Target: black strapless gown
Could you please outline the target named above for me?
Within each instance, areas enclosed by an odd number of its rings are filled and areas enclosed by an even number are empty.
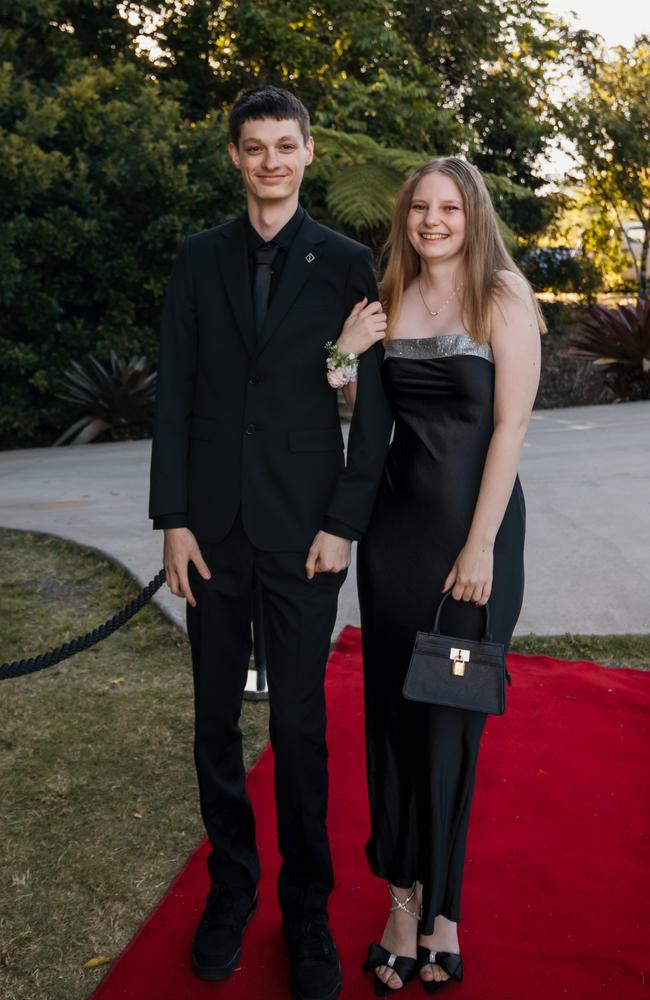
[[[363,640],[367,762],[372,832],[366,850],[372,872],[404,889],[418,879],[424,886],[422,933],[432,933],[436,914],[458,922],[466,841],[479,745],[486,718],[482,713],[409,702],[400,694],[417,630],[431,630],[443,583],[465,542],[471,524],[493,426],[494,376],[491,349],[464,335],[391,341],[386,347],[384,382],[395,411],[395,431],[367,534],[358,547],[358,580]],[[517,479],[494,546],[494,574],[490,607],[493,638],[508,647],[522,605],[525,514],[521,485]],[[485,611],[470,603],[449,601],[443,614],[442,633],[460,637],[481,638]]]

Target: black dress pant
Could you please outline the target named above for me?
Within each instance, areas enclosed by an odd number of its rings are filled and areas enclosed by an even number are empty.
[[[283,916],[289,920],[324,911],[334,882],[326,825],[328,787],[324,679],[340,587],[347,573],[317,574],[311,582],[305,575],[306,552],[267,552],[255,548],[247,537],[239,514],[228,535],[219,543],[198,543],[213,577],[205,582],[191,565],[190,584],[197,602],[196,609],[187,604],[187,623],[192,652],[195,696],[195,755],[202,816],[212,847],[208,865],[212,881],[253,892],[259,876],[254,817],[246,791],[239,720],[251,649],[252,592],[256,582],[261,583],[267,657],[271,738],[275,759],[275,786],[279,847],[282,859],[278,890]]]

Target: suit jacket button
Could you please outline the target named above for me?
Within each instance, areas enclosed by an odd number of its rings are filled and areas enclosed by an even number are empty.
[[[251,423],[246,426],[245,432],[247,435],[251,435],[255,432],[256,428],[255,424]]]
[[[256,385],[259,381],[257,377],[252,375],[249,379],[249,384],[252,385]]]

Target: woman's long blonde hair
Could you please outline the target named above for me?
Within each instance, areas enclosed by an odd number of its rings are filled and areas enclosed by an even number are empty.
[[[435,172],[443,173],[455,182],[462,195],[466,220],[466,230],[463,251],[464,279],[462,304],[464,325],[477,343],[484,343],[490,340],[490,306],[496,297],[512,293],[498,272],[509,271],[526,280],[508,252],[498,227],[497,216],[484,180],[478,169],[466,161],[454,156],[431,159],[411,174],[398,193],[394,208],[390,232],[382,254],[387,258],[386,270],[380,285],[380,296],[388,317],[388,338],[400,312],[404,292],[420,271],[420,258],[408,237],[406,224],[415,189],[422,177]],[[540,308],[527,281],[536,310],[540,331],[545,333],[546,327]]]

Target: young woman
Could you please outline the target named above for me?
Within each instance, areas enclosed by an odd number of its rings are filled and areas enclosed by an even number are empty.
[[[489,599],[493,638],[508,647],[522,604],[525,513],[517,467],[539,379],[541,315],[531,290],[504,247],[487,188],[478,170],[458,157],[428,161],[407,180],[396,201],[381,292],[387,323],[383,369],[386,390],[394,407],[395,431],[368,531],[358,549],[358,573],[363,639],[371,835],[366,849],[372,872],[387,881],[392,903],[380,945],[371,945],[365,969],[374,970],[376,994],[386,997],[418,974],[428,994],[463,976],[457,932],[466,841],[479,744],[486,717],[480,713],[407,701],[400,695],[417,630],[430,630],[441,594],[451,588],[454,601],[447,601],[442,624],[443,633],[477,640],[483,634],[485,606]],[[374,309],[362,302],[346,324],[337,345],[344,352],[361,353],[383,334]],[[351,405],[356,394],[353,381],[345,389]]]

